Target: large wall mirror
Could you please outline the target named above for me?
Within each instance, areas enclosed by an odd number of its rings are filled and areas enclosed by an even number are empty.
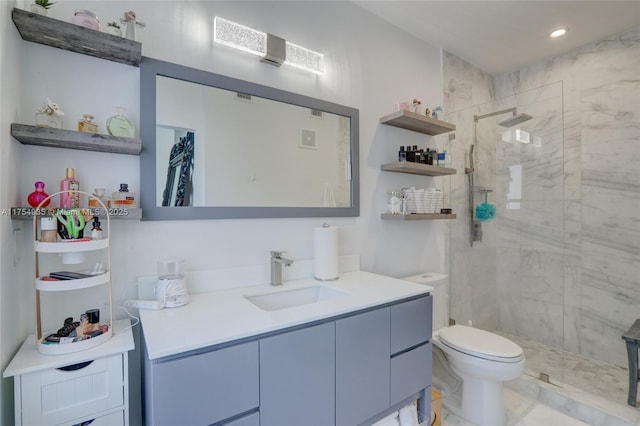
[[[311,217],[359,216],[358,110],[344,106],[228,77],[149,58],[143,58],[141,65],[141,138],[143,142],[141,157],[141,203],[144,220]]]

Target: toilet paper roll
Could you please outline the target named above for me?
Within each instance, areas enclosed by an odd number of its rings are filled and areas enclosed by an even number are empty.
[[[338,228],[326,224],[320,228],[314,228],[314,275],[317,280],[325,281],[329,281],[338,279]]]

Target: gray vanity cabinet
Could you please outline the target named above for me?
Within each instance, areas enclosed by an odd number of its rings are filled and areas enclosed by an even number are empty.
[[[426,296],[395,302],[382,307],[338,316],[318,322],[277,331],[236,344],[224,344],[204,352],[180,355],[152,361],[147,358],[145,362],[145,425],[150,425],[301,426],[352,426],[370,423],[414,400],[419,399],[418,410],[429,419],[431,374],[431,324],[432,296]]]
[[[260,426],[302,426],[309,425],[324,426],[334,424],[335,418],[335,322],[330,322],[261,339],[260,340]]]
[[[258,342],[255,341],[204,353],[147,365],[145,373],[145,424],[157,426],[194,425],[209,425],[258,408],[259,404],[258,385]]]
[[[337,320],[336,324],[336,426],[348,426],[357,425],[378,414],[389,406],[390,394],[390,367],[389,363],[390,355],[390,308],[384,308]]]

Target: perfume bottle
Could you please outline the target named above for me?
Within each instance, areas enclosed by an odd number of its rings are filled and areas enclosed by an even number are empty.
[[[93,197],[89,197],[88,202],[88,207],[101,207],[98,201],[98,198],[106,207],[110,207],[110,203],[109,198],[105,196],[105,188],[95,188],[93,193]]]
[[[114,207],[123,207],[132,208],[136,207],[136,194],[133,192],[129,192],[128,184],[122,183],[118,192],[114,192],[112,195],[111,205]]]
[[[135,131],[133,124],[130,122],[124,114],[126,109],[120,107],[116,109],[116,115],[111,117],[107,121],[106,126],[109,133],[111,136],[127,137],[131,138],[134,137]]]
[[[75,178],[75,168],[66,168],[66,178],[62,179],[60,183],[60,191],[69,191],[60,194],[60,208],[79,208],[79,193],[76,191],[79,191],[79,182]]]
[[[35,191],[29,194],[27,200],[29,205],[35,208],[44,200],[48,197],[48,194],[44,192],[45,183],[39,181],[35,183]],[[46,207],[51,203],[49,198],[41,207]]]
[[[97,133],[98,131],[98,126],[94,123],[92,121],[94,118],[94,116],[90,114],[84,114],[82,119],[78,122],[78,131],[82,132],[93,133]]]

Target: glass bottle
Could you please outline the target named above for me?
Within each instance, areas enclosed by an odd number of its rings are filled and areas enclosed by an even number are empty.
[[[66,168],[66,177],[60,181],[60,191],[66,191],[60,195],[60,208],[79,208],[79,194],[75,191],[79,191],[79,182],[75,178],[75,168]]]
[[[97,199],[99,199],[106,207],[110,207],[110,203],[108,197],[105,196],[105,188],[95,188],[93,193],[93,197],[89,197],[88,203],[89,207],[101,207]]]
[[[78,131],[82,132],[93,133],[97,133],[98,131],[98,126],[94,123],[92,121],[94,118],[94,116],[90,114],[84,114],[82,119],[78,122]]]
[[[111,205],[116,208],[119,207],[123,207],[132,208],[136,207],[136,194],[130,191],[129,193],[128,184],[122,183],[118,192],[114,192],[112,195]]]
[[[61,116],[53,114],[49,114],[45,112],[37,112],[36,115],[36,126],[41,127],[48,127],[53,128],[62,129],[63,124],[63,120]]]
[[[106,126],[109,134],[113,136],[125,137],[134,138],[135,130],[133,125],[124,114],[126,109],[120,107],[116,109],[116,115],[111,117],[107,121]]]
[[[44,190],[45,184],[40,181],[37,182],[35,182],[35,191],[29,194],[27,200],[29,205],[35,208],[44,200],[49,196]],[[50,203],[51,200],[49,198],[41,207],[47,207]]]

